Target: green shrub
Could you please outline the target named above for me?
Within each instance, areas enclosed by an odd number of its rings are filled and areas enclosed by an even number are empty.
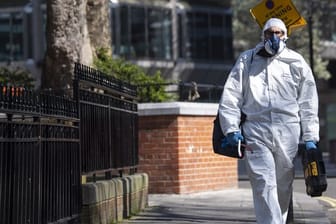
[[[23,86],[26,88],[33,88],[34,86],[34,81],[35,81],[31,76],[31,75],[28,71],[18,67],[13,68],[9,67],[0,67],[0,83],[11,86]]]
[[[165,92],[165,88],[167,81],[162,77],[160,72],[158,71],[153,75],[146,74],[142,68],[138,66],[125,61],[121,59],[114,59],[108,55],[107,50],[103,49],[99,49],[97,52],[97,56],[94,60],[94,67],[107,75],[111,75],[119,79],[137,86],[138,94],[139,98],[139,102],[162,102],[172,100],[174,99],[174,96],[169,94]]]

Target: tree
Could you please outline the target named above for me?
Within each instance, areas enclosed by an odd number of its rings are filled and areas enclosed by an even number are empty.
[[[85,62],[89,63],[92,62],[92,53],[87,29],[86,16],[86,6],[87,0],[51,0],[46,1],[47,7],[47,18],[46,31],[47,47],[45,59],[44,70],[42,76],[42,88],[53,88],[51,89],[62,91],[71,85],[74,66],[74,62]]]
[[[312,28],[313,50],[313,62],[310,62],[309,35],[309,27],[308,25],[303,28],[297,32],[293,32],[290,38],[289,46],[295,49],[302,54],[309,64],[314,63],[314,73],[315,77],[319,79],[323,79],[328,80],[331,76],[327,70],[327,66],[328,62],[324,60],[321,55],[321,48],[322,50],[321,41],[321,25],[320,21],[323,14],[328,12],[324,7],[328,4],[323,4],[319,1],[306,1],[293,0],[293,2],[303,17],[309,22],[309,16],[311,16]],[[323,2],[327,3],[328,1]],[[309,3],[312,2],[313,4]]]
[[[261,30],[260,28],[251,15],[249,11],[253,7],[261,1],[257,0],[248,0],[242,1],[234,0],[232,1],[233,15],[233,37],[234,41],[233,43],[236,57],[243,51],[253,47],[260,41],[261,34]]]
[[[111,32],[110,15],[109,0],[87,0],[87,5],[86,9],[87,17],[87,22],[89,34],[90,41],[93,54],[95,57],[97,54],[97,50],[101,49],[105,49],[111,55]]]
[[[50,0],[46,1],[47,7],[47,20],[46,31],[47,47],[44,70],[42,77],[42,88],[51,88],[62,92],[72,84],[72,76],[74,68],[74,62],[79,62],[88,65],[92,64],[95,53],[95,49],[101,48],[110,49],[111,39],[109,17],[109,0]]]
[[[120,59],[113,59],[111,55],[111,40],[110,17],[109,0],[51,0],[47,2],[47,52],[45,60],[45,69],[42,83],[44,88],[56,90],[61,93],[66,93],[66,89],[71,86],[74,67],[74,62],[78,62],[95,67],[108,75],[115,75],[117,78],[139,86],[138,90],[141,102],[157,102],[166,101],[173,98],[164,92],[166,81],[162,78],[160,73],[158,72],[151,76],[147,74],[139,67],[126,62]]]

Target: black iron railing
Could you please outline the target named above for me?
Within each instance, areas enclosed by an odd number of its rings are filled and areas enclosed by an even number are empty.
[[[74,96],[78,101],[81,124],[80,132],[81,136],[81,155],[82,173],[87,174],[94,174],[100,172],[111,172],[117,170],[119,174],[126,170],[132,172],[134,172],[138,163],[138,124],[136,93],[136,87],[108,76],[96,70],[80,64],[75,64]]]
[[[81,175],[103,173],[113,175],[111,171],[117,171],[119,176],[126,170],[133,174],[138,163],[138,123],[136,93],[136,87],[108,76],[98,71],[76,63],[73,98],[52,95],[47,92],[34,92],[21,87],[0,86],[0,223],[20,224],[25,223],[43,224],[48,223],[78,223],[81,205],[81,190],[80,185]]]
[[[179,82],[178,85],[179,100],[182,101],[193,101],[211,103],[218,103],[222,94],[223,89],[223,85],[204,84],[200,83],[190,82]],[[195,98],[195,92],[197,92],[199,96]]]
[[[80,179],[79,148],[79,128],[75,101],[56,96],[45,94],[38,94],[20,87],[14,87],[0,86],[0,204],[0,223],[10,223],[14,224],[31,223],[41,224],[57,222],[59,220],[78,220],[80,211]]]
[[[195,102],[214,103],[218,103],[222,94],[223,89],[223,85],[206,84],[191,82],[168,82],[166,83],[154,83],[138,85],[137,87],[140,91],[143,89],[147,90],[145,92],[149,93],[151,87],[159,88],[163,86],[166,93],[172,95],[175,100],[180,101],[191,101]]]

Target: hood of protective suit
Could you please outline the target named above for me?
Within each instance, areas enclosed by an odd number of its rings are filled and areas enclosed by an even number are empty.
[[[264,32],[270,28],[273,27],[277,27],[283,31],[284,33],[283,37],[282,37],[285,41],[288,37],[287,36],[287,30],[286,26],[282,20],[277,18],[272,18],[268,20],[265,24],[262,31],[262,38],[264,38]]]
[[[266,57],[272,57],[282,52],[285,47],[286,47],[287,33],[287,29],[284,23],[281,19],[275,18],[270,18],[265,24],[262,30],[262,36],[263,48],[260,52],[259,55]],[[271,37],[267,39],[265,39],[265,31],[271,28],[272,27],[276,27],[280,29],[284,34],[280,37],[275,34]]]

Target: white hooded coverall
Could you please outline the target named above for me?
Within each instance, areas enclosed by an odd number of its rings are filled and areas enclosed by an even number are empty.
[[[245,161],[253,192],[254,204],[258,224],[285,224],[292,191],[292,185],[294,177],[294,166],[293,161],[297,153],[299,140],[301,135],[303,141],[311,140],[315,142],[319,141],[318,98],[316,86],[311,70],[301,55],[285,47],[281,52],[272,57],[262,57],[256,53],[263,47],[263,43],[259,43],[255,48],[242,53],[230,73],[225,84],[219,107],[219,114],[222,130],[225,135],[231,132],[240,131],[241,112],[246,115],[246,120],[242,126],[242,133],[248,146],[252,148],[253,152],[247,151]]]

